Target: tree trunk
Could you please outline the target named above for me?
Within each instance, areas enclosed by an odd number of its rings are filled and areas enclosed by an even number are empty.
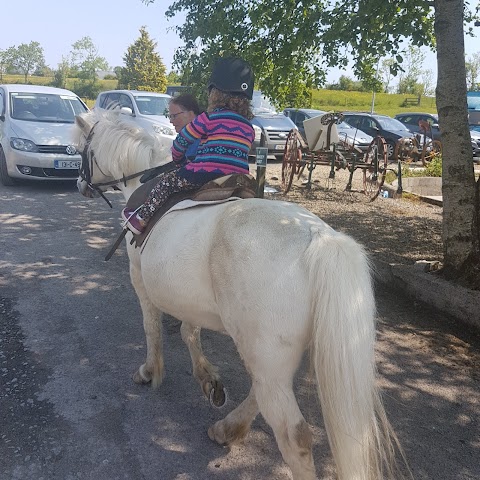
[[[435,34],[437,45],[437,62],[438,72],[436,92],[436,100],[442,137],[443,153],[443,178],[442,183],[443,205],[443,232],[444,272],[447,277],[462,280],[473,286],[479,286],[480,282],[478,275],[480,263],[478,225],[478,204],[473,165],[473,159],[470,135],[468,124],[468,113],[466,99],[466,77],[463,20],[464,0],[434,0],[435,12]]]

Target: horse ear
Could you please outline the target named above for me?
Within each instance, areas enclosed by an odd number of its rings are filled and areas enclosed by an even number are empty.
[[[89,125],[85,118],[81,114],[75,116],[75,122],[79,128],[85,131],[90,130]]]

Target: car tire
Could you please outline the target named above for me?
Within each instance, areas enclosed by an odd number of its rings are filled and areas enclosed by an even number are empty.
[[[395,159],[395,151],[396,143],[389,141],[386,142],[387,148],[387,152],[388,160],[390,160],[391,161]]]
[[[15,186],[16,184],[15,180],[8,175],[7,165],[6,162],[6,158],[2,148],[0,148],[0,183],[5,186]]]

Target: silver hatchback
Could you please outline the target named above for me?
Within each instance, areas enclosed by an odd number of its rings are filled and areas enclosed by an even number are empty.
[[[81,157],[72,144],[72,134],[76,115],[89,110],[78,96],[68,90],[51,87],[14,84],[0,85],[0,182],[6,186],[14,185],[16,179],[48,180],[77,180]]]

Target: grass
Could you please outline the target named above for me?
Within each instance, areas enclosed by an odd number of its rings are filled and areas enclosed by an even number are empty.
[[[362,111],[370,111],[372,102],[372,93],[368,92],[329,90],[322,89],[312,91],[312,108],[328,111],[343,111],[347,110]],[[419,111],[429,113],[436,113],[436,105],[434,97],[422,97],[419,106],[401,107],[406,97],[411,98],[415,95],[408,95],[375,93],[374,112],[393,116],[399,113],[406,112]],[[27,83],[37,85],[51,85],[53,81],[53,77],[28,76]],[[24,75],[3,75],[0,83],[24,83]],[[104,90],[108,90],[115,89],[117,85],[117,80],[97,80]],[[66,88],[73,91],[75,90],[75,83],[79,80],[74,78],[68,78],[66,84]],[[87,105],[90,107],[94,105],[94,100],[86,100]]]

